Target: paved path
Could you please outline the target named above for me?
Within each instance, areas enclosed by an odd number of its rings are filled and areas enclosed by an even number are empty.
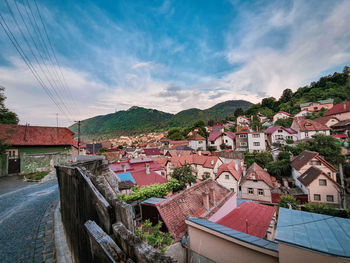
[[[7,193],[0,195],[0,260],[2,263],[13,262],[55,262],[55,254],[53,230],[53,220],[54,208],[56,207],[59,197],[57,181],[52,181],[40,184],[31,184]]]

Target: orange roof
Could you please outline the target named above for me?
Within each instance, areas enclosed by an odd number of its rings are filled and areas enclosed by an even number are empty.
[[[16,125],[2,124],[0,127],[0,138],[4,140],[7,143],[16,146],[24,145],[29,146],[40,145],[44,146],[61,145],[73,145],[74,136],[74,132],[64,127],[46,127],[36,126]]]
[[[242,172],[242,171],[240,167],[238,168],[238,172],[235,167],[235,163],[236,162],[232,161],[231,162],[227,164],[223,164],[218,167],[218,170],[216,178],[217,178],[224,172],[229,172],[238,182],[241,176]]]
[[[205,140],[205,138],[197,133],[193,133],[188,139],[189,140],[196,141],[200,141]]]
[[[244,126],[243,128],[239,129],[236,133],[236,134],[243,133],[249,133],[250,131],[248,126]]]
[[[273,177],[266,171],[256,163],[254,162],[249,168],[247,171],[247,173],[242,179],[242,181],[251,180],[263,181],[268,185],[273,188],[277,187],[277,182],[275,178]]]
[[[213,169],[219,158],[216,156],[205,156],[197,154],[190,154],[192,155],[176,156],[172,157],[169,161],[176,167],[181,167],[185,165],[186,164],[193,164],[200,165],[204,167]]]
[[[298,126],[300,131],[309,131],[326,130],[330,130],[330,128],[316,121],[315,121],[308,119],[301,118],[297,118],[294,120]]]

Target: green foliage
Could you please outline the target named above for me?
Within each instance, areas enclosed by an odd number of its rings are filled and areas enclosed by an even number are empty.
[[[287,144],[293,144],[294,142],[294,140],[290,138],[287,138],[286,141]]]
[[[293,91],[290,89],[285,89],[282,94],[282,95],[279,100],[279,103],[285,103],[291,100],[293,96]]]
[[[37,182],[44,178],[45,176],[49,174],[50,171],[41,171],[43,172],[38,172],[32,173],[25,175],[25,179],[26,178],[28,182]]]
[[[227,145],[223,142],[220,146],[220,149],[223,150],[227,149],[231,149],[231,147]]]
[[[117,148],[121,150],[123,149],[123,145],[119,145]]]
[[[19,119],[16,113],[9,111],[5,106],[4,102],[6,99],[6,95],[5,97],[4,92],[5,88],[0,86],[0,124],[18,124]]]
[[[272,162],[273,160],[271,153],[267,152],[260,152],[262,153],[257,152],[249,153],[250,152],[245,152],[245,159],[244,161],[248,168],[255,162],[260,166],[263,168],[265,168],[266,167],[268,163]]]
[[[169,130],[168,133],[167,137],[171,140],[181,140],[185,139],[183,131],[179,128],[173,128]]]
[[[142,201],[152,197],[155,197],[162,198],[166,196],[175,189],[176,189],[180,186],[179,182],[175,179],[171,179],[165,184],[155,184],[147,186],[138,187],[136,186],[132,188],[132,193],[128,195],[124,194],[118,195],[117,197],[125,202],[138,201]]]
[[[286,128],[290,128],[292,124],[294,119],[292,118],[288,118],[286,119],[278,119],[275,123],[274,125],[277,126],[282,126]]]
[[[211,152],[216,151],[217,150],[216,146],[207,146],[207,150]]]
[[[292,206],[293,210],[294,209],[298,208],[298,202],[294,196],[290,195],[282,195],[280,198],[279,203],[279,207],[289,208],[288,203]]]
[[[234,111],[234,115],[237,119],[237,117],[243,115],[244,113],[243,109],[239,107],[240,108],[238,108]]]
[[[210,173],[208,172],[204,172],[202,176],[202,181],[203,181],[210,178]]]
[[[262,126],[262,124],[257,116],[258,115],[253,115],[253,117],[251,125],[252,129],[256,131],[257,130],[261,130]]]
[[[279,153],[277,159],[279,160],[283,160],[285,159],[290,160],[290,158],[291,154],[287,151],[283,151]]]
[[[162,221],[159,221],[157,225],[153,226],[151,222],[147,219],[144,223],[143,225],[136,229],[135,234],[139,237],[144,241],[153,247],[161,251],[161,252],[165,252],[167,247],[168,246],[169,246],[173,243],[172,234],[170,233],[165,233],[160,231],[161,228],[163,223]]]
[[[101,148],[100,148],[99,152],[102,153],[106,152],[108,149],[104,147],[103,147]]]
[[[175,192],[178,191],[182,190],[186,188],[186,184],[189,184],[196,183],[196,176],[193,175],[193,172],[190,165],[189,164],[185,164],[184,166],[176,168],[174,168],[173,172],[170,176],[178,181],[179,185],[176,187],[174,189]]]
[[[288,159],[284,159],[280,160],[268,163],[266,167],[269,174],[279,180],[280,180],[284,177],[290,177],[292,174],[292,170],[290,164],[290,160]]]
[[[319,203],[315,203],[311,202],[304,205],[305,210],[309,212],[316,213],[320,214],[333,215],[336,213],[336,209],[333,208],[328,206],[325,204]]]

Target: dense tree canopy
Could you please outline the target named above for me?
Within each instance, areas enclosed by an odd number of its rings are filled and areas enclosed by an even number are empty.
[[[182,167],[179,167],[174,169],[172,175],[171,173],[171,178],[175,179],[179,182],[179,186],[174,189],[174,191],[178,191],[182,190],[186,188],[186,184],[191,185],[189,184],[196,183],[196,176],[193,175],[193,172],[190,165],[187,164]]]
[[[0,124],[18,124],[18,118],[17,114],[8,110],[5,105],[6,95],[5,97],[4,92],[5,88],[0,86]]]

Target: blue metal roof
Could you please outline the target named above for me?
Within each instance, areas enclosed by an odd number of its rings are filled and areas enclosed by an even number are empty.
[[[123,181],[130,181],[134,183],[135,185],[136,183],[136,182],[134,178],[132,176],[130,172],[126,172],[124,173],[116,174],[119,179]]]
[[[284,208],[279,208],[279,214],[277,228],[276,240],[309,249],[337,256],[350,257],[350,219],[336,217],[288,209]]]
[[[259,238],[230,228],[223,226],[207,220],[205,219],[189,217],[187,220],[200,225],[228,236],[239,240],[248,243],[270,250],[278,252],[278,243],[264,239]]]
[[[155,205],[165,200],[165,198],[160,198],[152,197],[148,199],[143,201],[144,202],[140,202],[143,203],[153,204]]]

